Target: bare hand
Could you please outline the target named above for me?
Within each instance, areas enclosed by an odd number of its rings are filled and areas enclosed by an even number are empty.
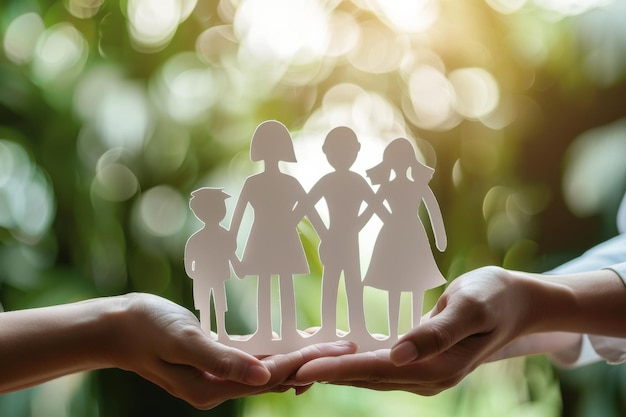
[[[322,344],[308,347],[288,354],[271,356],[260,360],[246,353],[216,342],[202,331],[196,318],[190,311],[165,299],[147,294],[133,294],[128,296],[128,313],[119,317],[124,320],[121,333],[117,335],[107,354],[115,366],[132,371],[162,387],[170,393],[201,409],[212,408],[229,399],[272,391],[284,391],[290,387],[281,385],[303,364],[315,358],[353,353],[357,347],[349,343]]]
[[[309,384],[314,381],[324,381],[336,384],[356,386],[379,390],[403,390],[422,395],[433,395],[455,385],[469,373],[517,337],[524,327],[524,317],[520,303],[527,302],[522,289],[515,286],[516,281],[507,279],[505,271],[498,268],[483,268],[456,279],[444,293],[428,318],[401,338],[391,350],[383,350],[339,357],[317,359],[304,365],[296,374],[296,383]]]

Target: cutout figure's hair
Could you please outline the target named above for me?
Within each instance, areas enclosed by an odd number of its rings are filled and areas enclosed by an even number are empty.
[[[397,138],[388,144],[383,154],[383,161],[367,171],[367,175],[373,185],[378,185],[390,180],[391,174],[398,166],[406,168],[411,168],[411,172],[414,182],[421,178],[428,183],[434,174],[434,169],[423,164],[417,160],[415,150],[411,142],[405,138]]]
[[[274,120],[270,120],[262,123],[256,129],[251,141],[250,150],[250,155],[251,161],[255,162],[269,160],[275,160],[287,162],[297,162],[290,133],[282,123]]]

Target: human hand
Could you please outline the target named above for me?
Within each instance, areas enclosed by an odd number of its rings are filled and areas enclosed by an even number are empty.
[[[271,392],[284,392],[293,387],[297,394],[302,394],[313,384],[295,384],[294,376],[298,369],[309,361],[324,357],[330,357],[353,354],[357,347],[353,343],[345,341],[337,341],[339,342],[322,343],[305,347],[297,351],[285,354],[273,355],[260,360],[267,367],[271,376],[268,382],[261,386],[253,386],[224,380],[208,375],[207,389],[200,393],[199,403],[191,403],[198,408],[205,409],[213,408],[226,400]]]
[[[222,345],[203,332],[196,317],[188,310],[168,300],[148,294],[133,294],[122,297],[123,313],[113,317],[112,329],[111,338],[103,352],[113,366],[132,371],[162,387],[171,394],[180,398],[201,409],[209,409],[229,399],[272,391],[284,391],[290,387],[282,384],[306,362],[320,357],[353,353],[356,349],[354,345],[345,343],[315,345],[292,353],[259,359],[236,349]]]
[[[446,290],[431,313],[417,326],[401,338],[392,349],[330,358],[320,358],[307,363],[296,373],[296,383],[309,384],[315,381],[324,381],[336,384],[362,387],[379,390],[403,390],[422,395],[434,395],[457,384],[469,373],[525,331],[530,316],[523,313],[528,310],[530,297],[524,282],[511,278],[505,270],[490,267],[473,271],[455,280]]]

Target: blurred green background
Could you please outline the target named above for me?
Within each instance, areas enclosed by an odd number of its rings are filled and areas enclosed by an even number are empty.
[[[616,233],[615,213],[626,186],[626,2],[603,0],[351,0],[61,0],[0,0],[0,303],[6,311],[136,291],[156,293],[193,309],[191,287],[182,264],[184,241],[200,226],[186,205],[191,191],[202,186],[223,186],[235,196],[244,178],[257,168],[248,162],[247,146],[256,125],[266,119],[279,119],[291,130],[300,164],[292,168],[307,189],[321,174],[311,155],[330,128],[343,124],[354,128],[364,145],[359,170],[378,162],[383,144],[401,135],[415,140],[423,161],[437,169],[431,185],[441,205],[449,242],[447,252],[435,255],[449,281],[468,270],[490,264],[532,271],[546,271]],[[0,396],[0,416],[309,416],[368,416],[391,415],[453,416],[618,416],[626,414],[626,368],[599,364],[571,371],[556,370],[545,357],[534,357],[484,365],[455,388],[429,399],[399,392],[377,393],[346,387],[317,386],[302,396],[271,394],[227,403],[211,411],[201,413],[130,373],[112,369],[70,376],[31,389]],[[229,329],[248,332],[250,303],[241,288],[242,301],[228,312]],[[303,224],[302,234],[313,268],[312,278],[296,283],[319,289],[319,263],[315,263],[316,236]],[[300,301],[301,323],[316,324],[319,303]],[[435,301],[440,289],[428,294],[427,307]],[[377,304],[381,295],[373,294],[369,302]]]

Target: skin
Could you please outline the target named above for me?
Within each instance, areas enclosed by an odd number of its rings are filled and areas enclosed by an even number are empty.
[[[258,359],[241,351],[220,344],[203,332],[197,319],[190,311],[168,300],[150,294],[131,294],[123,296],[94,299],[77,303],[10,312],[0,313],[0,394],[21,389],[70,373],[114,367],[134,372],[162,387],[171,394],[184,400],[199,409],[209,409],[229,399],[268,392],[283,391],[291,387],[284,383],[306,362],[323,356],[353,353],[356,349],[353,344],[343,342],[314,345],[295,352]]]
[[[305,385],[318,381],[382,390],[403,390],[422,395],[433,395],[454,386],[483,362],[507,357],[575,349],[580,343],[580,334],[587,333],[626,338],[626,286],[615,272],[608,270],[562,275],[543,275],[504,270],[496,267],[487,267],[462,275],[448,287],[434,308],[420,324],[402,337],[391,349],[332,358],[320,358],[304,364],[296,374],[295,383]]]

